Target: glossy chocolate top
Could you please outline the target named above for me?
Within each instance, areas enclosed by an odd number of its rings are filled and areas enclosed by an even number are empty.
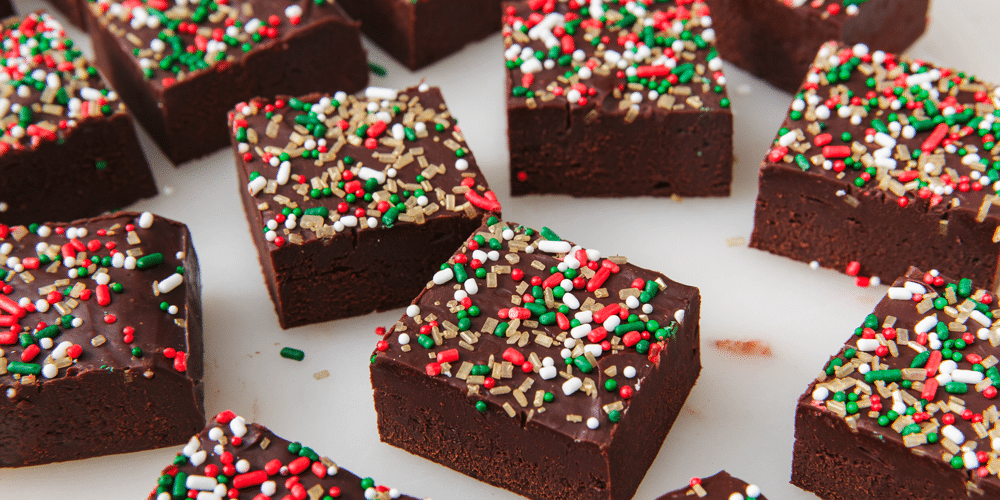
[[[721,61],[714,47],[715,34],[708,6],[702,1],[687,2],[665,1],[620,4],[601,0],[535,0],[512,2],[505,11],[503,33],[510,105],[533,107],[540,102],[567,103],[573,107],[625,113],[625,122],[656,109],[709,110],[729,107]]]
[[[400,91],[371,87],[360,96],[315,94],[299,98],[280,96],[273,100],[260,98],[239,106],[229,121],[248,181],[246,196],[252,196],[259,210],[257,221],[272,249],[288,243],[299,244],[320,238],[332,238],[340,233],[422,223],[431,218],[458,215],[478,217],[487,211],[499,212],[500,206],[485,180],[438,88],[423,85]]]
[[[692,478],[690,486],[665,494],[656,500],[690,500],[696,498],[706,500],[766,500],[765,496],[761,495],[760,488],[732,476],[723,470],[712,476],[705,478]]]
[[[1000,430],[1000,414],[995,403],[1000,377],[997,365],[1000,352],[1000,328],[994,320],[1000,311],[996,308],[997,295],[975,287],[968,279],[954,280],[938,275],[937,271],[923,272],[912,267],[905,276],[896,280],[883,299],[800,399],[799,405],[811,405],[845,421],[860,432],[873,433],[882,440],[911,448],[916,453],[937,459],[972,481],[997,481],[998,442],[992,439]]]
[[[224,411],[213,418],[202,432],[193,437],[161,475],[154,490],[149,495],[149,500],[168,500],[188,497],[194,491],[199,500],[256,499],[262,494],[271,498],[307,498],[321,500],[388,500],[392,499],[417,500],[413,497],[403,495],[396,489],[376,484],[371,478],[361,478],[346,470],[339,468],[333,461],[298,442],[289,442],[259,424],[251,423],[229,411]]]
[[[198,263],[193,255],[188,255],[190,234],[183,224],[147,213],[120,212],[110,215],[67,223],[9,227],[0,225],[0,277],[3,283],[0,305],[0,384],[13,399],[20,386],[83,373],[92,370],[127,370],[133,377],[176,376],[201,378],[200,363],[188,373],[189,342],[186,323],[192,318],[188,305],[190,288],[198,289],[198,270],[184,267]]]
[[[121,45],[143,72],[154,88],[160,91],[194,73],[223,64],[239,64],[247,54],[272,45],[298,31],[309,29],[318,22],[332,18],[345,23],[352,23],[335,0],[302,0],[277,2],[265,0],[143,0],[135,1],[89,0],[87,4],[100,23],[120,38]],[[316,48],[329,51],[334,58],[336,48]]]
[[[62,140],[82,121],[126,112],[124,106],[66,34],[62,25],[46,12],[33,12],[21,18],[6,19],[0,36],[3,64],[0,70],[0,121],[3,125],[0,141],[0,155],[13,151],[32,148],[41,142]],[[95,165],[95,170],[107,167],[99,161]],[[5,211],[4,200],[0,198],[0,212]]]
[[[659,365],[660,354],[678,333],[688,307],[698,294],[697,289],[671,281],[661,274],[628,264],[623,257],[602,257],[599,251],[575,246],[544,227],[541,232],[491,218],[441,269],[378,346],[375,355],[403,363],[472,395],[479,412],[497,412],[554,429],[576,439],[607,445],[618,421],[628,417],[630,399],[640,391],[643,380],[658,370],[684,370],[688,367]]]
[[[985,218],[1000,189],[1000,150],[996,138],[1000,130],[1000,89],[965,73],[880,51],[870,52],[864,44],[850,47],[830,42],[821,48],[802,88],[797,95],[765,161],[840,180],[843,187],[838,193],[847,203],[855,204],[858,192],[884,192],[890,200],[903,206],[941,211],[959,206],[979,212],[980,219]]]

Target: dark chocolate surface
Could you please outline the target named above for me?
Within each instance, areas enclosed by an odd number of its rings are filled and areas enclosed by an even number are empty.
[[[201,498],[216,499],[255,499],[263,495],[274,498],[301,498],[359,500],[417,500],[413,497],[401,494],[397,489],[377,484],[370,477],[362,478],[347,470],[339,468],[335,462],[299,442],[291,442],[278,436],[262,425],[251,423],[229,411],[224,411],[213,418],[204,430],[192,437],[170,466],[164,469],[155,489],[149,495],[149,500],[167,500],[183,498],[193,491]],[[218,481],[219,476],[228,478],[224,484]]]
[[[506,8],[504,28],[512,192],[518,194],[553,192],[585,196],[673,195],[712,196],[728,195],[732,162],[732,121],[721,62],[714,47],[715,34],[707,5],[702,2],[658,2],[647,5],[632,3],[622,7],[575,1],[569,2],[509,2]]]
[[[619,419],[627,418],[630,397],[648,376],[659,370],[659,356],[679,327],[697,289],[674,282],[661,275],[626,263],[623,257],[602,258],[592,250],[588,259],[596,270],[579,261],[571,272],[581,278],[571,286],[563,271],[551,272],[577,253],[573,244],[556,238],[549,240],[521,225],[499,222],[476,232],[472,243],[481,238],[488,243],[463,246],[408,309],[407,313],[385,338],[386,348],[375,355],[425,371],[441,369],[439,376],[457,389],[470,392],[489,406],[486,411],[514,413],[510,416],[530,419],[581,441],[608,444]],[[467,326],[457,315],[466,308],[454,297],[465,294],[480,314],[468,318]],[[594,322],[578,319],[596,315],[609,318],[605,324],[622,323],[619,335]],[[459,357],[442,366],[443,361],[428,360],[428,353],[447,356],[448,351]],[[524,296],[539,295],[534,305],[542,315],[525,309]],[[609,342],[601,355],[586,356],[585,349],[600,349],[602,340]],[[557,286],[566,294],[561,301],[549,295]],[[476,365],[489,373],[478,376],[469,373]],[[640,291],[655,294],[644,303],[639,299]],[[625,307],[626,296],[634,296],[636,307]],[[528,317],[510,319],[511,308]],[[571,334],[570,322],[579,323],[577,334]],[[544,250],[550,245],[564,247],[558,251]],[[479,265],[484,271],[480,279],[474,270]],[[521,369],[523,363],[531,363],[527,373]],[[552,394],[554,401],[545,401],[546,392]],[[463,280],[456,278],[456,270],[467,277]],[[512,279],[515,271],[522,273],[519,279]],[[420,344],[429,339],[430,350]],[[587,386],[569,389],[573,383]],[[593,331],[593,339],[583,331]],[[610,380],[614,390],[607,389]]]
[[[238,108],[230,120],[244,204],[269,286],[284,327],[403,306],[418,292],[430,274],[479,225],[485,214],[501,210],[438,89],[424,85],[400,91],[370,87],[363,96],[314,94],[300,98],[255,99]],[[312,312],[297,305],[316,293],[329,298],[333,303],[312,303]],[[340,285],[324,287],[323,280],[341,281]]]
[[[761,495],[760,488],[732,476],[723,470],[710,477],[702,478],[693,478],[690,486],[666,494],[658,498],[658,500],[688,500],[696,497],[709,500],[766,500],[765,496]]]
[[[353,18],[361,20],[363,32],[394,57],[412,70],[419,69],[459,50],[468,43],[484,38],[500,29],[501,0],[340,0],[344,8]]]
[[[787,92],[795,92],[808,70],[819,47],[830,40],[842,40],[849,44],[864,43],[875,49],[902,52],[921,36],[927,24],[928,0],[866,0],[846,3],[841,0],[705,0],[711,7],[714,20],[719,32],[717,45],[723,58]]]
[[[938,486],[950,494],[934,493],[933,498],[945,498],[965,489],[974,497],[983,496],[982,488],[997,492],[997,454],[991,438],[997,431],[1000,415],[994,402],[1000,380],[996,366],[1000,336],[994,323],[996,296],[964,279],[956,281],[939,275],[937,271],[923,272],[914,268],[894,282],[888,293],[799,400],[799,418],[807,430],[797,431],[796,458],[792,482],[824,494],[826,480],[815,478],[814,456],[797,442],[837,448],[837,443],[823,443],[828,428],[860,436],[873,436],[875,444],[867,443],[861,448],[876,447],[872,455],[899,455],[908,449],[914,472],[925,466],[944,475]],[[922,481],[904,491],[924,492]],[[855,498],[855,493],[845,493],[832,498]],[[857,480],[868,486],[875,481],[863,477]],[[861,467],[870,472],[881,467]],[[853,490],[848,482],[842,490]],[[826,422],[816,426],[811,420]],[[860,495],[866,490],[855,488]]]
[[[182,0],[155,0],[134,4],[101,0],[88,5],[95,20],[89,27],[95,42],[96,60],[143,123],[176,163],[222,148],[226,141],[224,114],[238,102],[257,96],[285,93],[296,95],[319,91],[357,91],[366,84],[368,74],[357,22],[350,20],[334,0],[274,3],[261,0],[194,5]]]
[[[0,390],[5,391],[0,401],[0,464],[11,467],[175,444],[179,437],[159,428],[144,435],[128,435],[133,426],[161,425],[173,432],[183,432],[204,422],[201,407],[202,348],[199,270],[187,228],[182,224],[147,213],[124,212],[93,219],[29,227],[0,226],[0,253],[4,258],[0,322],[6,330],[0,334]],[[138,400],[139,408],[130,407],[131,401],[118,401],[126,393]],[[102,425],[126,416],[135,421]],[[88,450],[89,439],[101,443]],[[125,413],[102,415],[117,408]],[[28,420],[45,414],[44,422]]]
[[[0,86],[0,119],[5,124],[0,139],[0,223],[24,224],[49,220],[71,220],[118,208],[158,192],[135,134],[130,117],[121,101],[66,35],[63,26],[46,12],[27,14],[24,19],[10,18],[4,23],[0,37],[4,44],[4,81]],[[23,52],[33,50],[38,53],[33,58]]]
[[[633,266],[620,257],[606,258],[561,239],[546,227],[539,233],[521,226],[490,219],[439,270],[396,325],[376,346],[371,372],[380,437],[384,441],[494,485],[534,499],[564,498],[618,500],[632,498],[700,373],[698,317],[701,303],[697,289],[668,280],[663,275]],[[439,447],[439,442],[459,440],[459,450]]]
[[[998,219],[991,211],[1000,185],[1000,154],[995,137],[1000,130],[997,87],[960,72],[868,49],[861,45],[848,47],[831,44],[823,46],[802,90],[797,95],[763,166],[756,227],[750,245],[804,261],[817,260],[821,266],[844,269],[844,257],[829,250],[822,240],[823,226],[857,228],[865,246],[842,240],[841,254],[855,254],[848,260],[859,261],[862,275],[890,276],[904,272],[909,262],[930,265],[933,258],[940,262],[943,272],[970,274],[987,286],[994,286],[1000,245],[993,241]],[[812,200],[829,200],[830,208],[798,209],[799,216],[768,214],[767,209],[799,194]],[[903,259],[890,250],[904,244],[912,235],[922,239],[932,251],[916,251]],[[884,222],[915,218],[926,219],[884,233],[874,229]],[[781,188],[765,190],[765,180],[792,177]],[[866,233],[890,243],[872,248]],[[805,230],[786,232],[789,223],[803,225]],[[951,248],[956,256],[945,255]]]

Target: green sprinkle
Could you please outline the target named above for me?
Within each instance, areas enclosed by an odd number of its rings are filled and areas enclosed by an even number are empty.
[[[283,358],[296,360],[297,361],[302,361],[304,358],[304,352],[301,350],[289,347],[285,347],[281,349],[280,354]]]

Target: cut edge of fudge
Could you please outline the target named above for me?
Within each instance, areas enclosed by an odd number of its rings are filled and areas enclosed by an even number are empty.
[[[688,500],[696,497],[708,500],[768,500],[761,493],[760,489],[757,485],[749,484],[742,480],[731,475],[723,469],[714,475],[702,478],[696,477],[691,479],[688,486],[663,495],[656,500]]]
[[[967,278],[952,280],[933,270],[925,272],[914,267],[892,284],[886,295],[800,397],[797,406],[791,483],[825,498],[860,499],[876,494],[889,500],[909,498],[993,498],[1000,494],[1000,481],[996,478],[999,453],[991,444],[999,431],[1000,415],[994,402],[1000,380],[996,365],[1000,335],[993,319],[998,313],[995,293],[980,288]]]
[[[118,17],[128,13],[121,3],[105,0],[88,3],[88,26],[95,51],[95,61],[126,101],[134,114],[171,161],[178,164],[224,148],[228,142],[225,115],[237,103],[260,95],[291,94],[338,90],[355,91],[364,88],[368,80],[366,53],[361,45],[359,23],[350,19],[335,0],[324,0],[321,6],[312,1],[300,0],[288,6],[257,14],[245,0],[232,5],[220,5],[220,9],[208,15],[189,9],[132,10],[146,22],[141,25],[134,16],[127,24]],[[339,57],[331,59],[315,49],[319,47],[337,47]],[[241,27],[225,26],[225,19],[233,19]],[[159,0],[164,9],[177,0]],[[197,58],[187,52],[189,46],[203,57]],[[186,31],[170,29],[172,24],[183,25]],[[184,53],[174,54],[175,47]]]
[[[849,44],[863,43],[873,48],[894,52],[903,52],[924,33],[928,22],[929,0],[886,0],[855,2],[846,5],[842,2],[833,0],[797,2],[798,6],[790,6],[779,0],[705,0],[711,7],[714,20],[719,29],[717,45],[723,58],[789,93],[794,93],[811,65],[816,52],[827,40],[842,40]]]
[[[238,107],[230,117],[231,131],[242,200],[268,287],[282,328],[405,306],[419,292],[436,269],[488,217],[501,209],[453,117],[445,105],[439,89],[423,84],[402,90],[371,87],[357,97],[343,93],[254,99]]]
[[[362,31],[397,60],[413,72],[446,57],[468,45],[500,30],[501,0],[422,0],[417,2],[394,0],[341,0],[342,6],[353,17],[362,21]]]
[[[591,4],[577,2],[578,9],[561,2],[549,13],[549,4],[516,1],[505,3],[504,29],[511,187],[512,195],[552,193],[579,196],[729,196],[732,176],[732,115],[720,59],[714,47],[715,33],[707,5],[700,1],[689,6],[655,3],[647,11],[639,5],[605,10],[600,17],[589,11]]]
[[[370,477],[362,478],[338,466],[336,462],[297,441],[292,442],[276,435],[265,426],[249,422],[227,409],[214,416],[203,430],[193,435],[171,464],[163,470],[154,489],[148,496],[148,500],[168,500],[187,497],[194,491],[199,499],[218,500],[238,497],[254,490],[260,491],[252,498],[304,498],[317,499],[342,498],[346,500],[417,500],[393,488],[378,484]]]
[[[377,346],[372,358],[371,375],[381,440],[488,483],[531,498],[630,499],[650,466],[700,372],[698,319],[700,307],[699,291],[628,263],[623,256],[602,257],[599,252],[573,245],[545,227],[539,232],[511,223],[491,219],[444,265]],[[441,447],[440,442],[454,442],[454,435],[464,436],[457,447]],[[572,461],[550,459],[572,455]]]
[[[4,257],[3,277],[6,284],[0,302],[0,384],[0,467],[15,467],[157,448],[181,443],[204,424],[202,370],[202,317],[198,261],[185,225],[150,213],[121,212],[85,220],[30,226],[0,226],[0,252]]]
[[[11,80],[2,84],[3,95],[0,99],[4,132],[0,138],[0,170],[5,180],[5,191],[0,200],[0,222],[8,224],[26,224],[57,220],[70,220],[97,215],[157,194],[157,187],[133,127],[131,118],[123,103],[66,35],[63,27],[51,14],[37,10],[24,16],[3,19],[2,38],[8,42],[4,54],[9,65],[4,71]],[[20,57],[21,37],[27,37],[26,43],[41,42],[37,61]],[[21,74],[26,63],[28,75]]]
[[[1000,219],[993,205],[999,205],[1000,155],[997,143],[1000,91],[992,84],[980,82],[971,75],[879,51],[872,52],[864,45],[845,46],[830,42],[822,47],[762,165],[751,247],[863,277],[876,276],[884,278],[905,273],[907,265],[937,268],[947,274],[963,274],[989,287],[996,286],[1000,251]]]

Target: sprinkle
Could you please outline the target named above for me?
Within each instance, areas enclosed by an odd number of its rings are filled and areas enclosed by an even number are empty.
[[[285,347],[280,350],[281,357],[298,361],[302,361],[304,358],[304,352],[301,350],[289,347]]]

